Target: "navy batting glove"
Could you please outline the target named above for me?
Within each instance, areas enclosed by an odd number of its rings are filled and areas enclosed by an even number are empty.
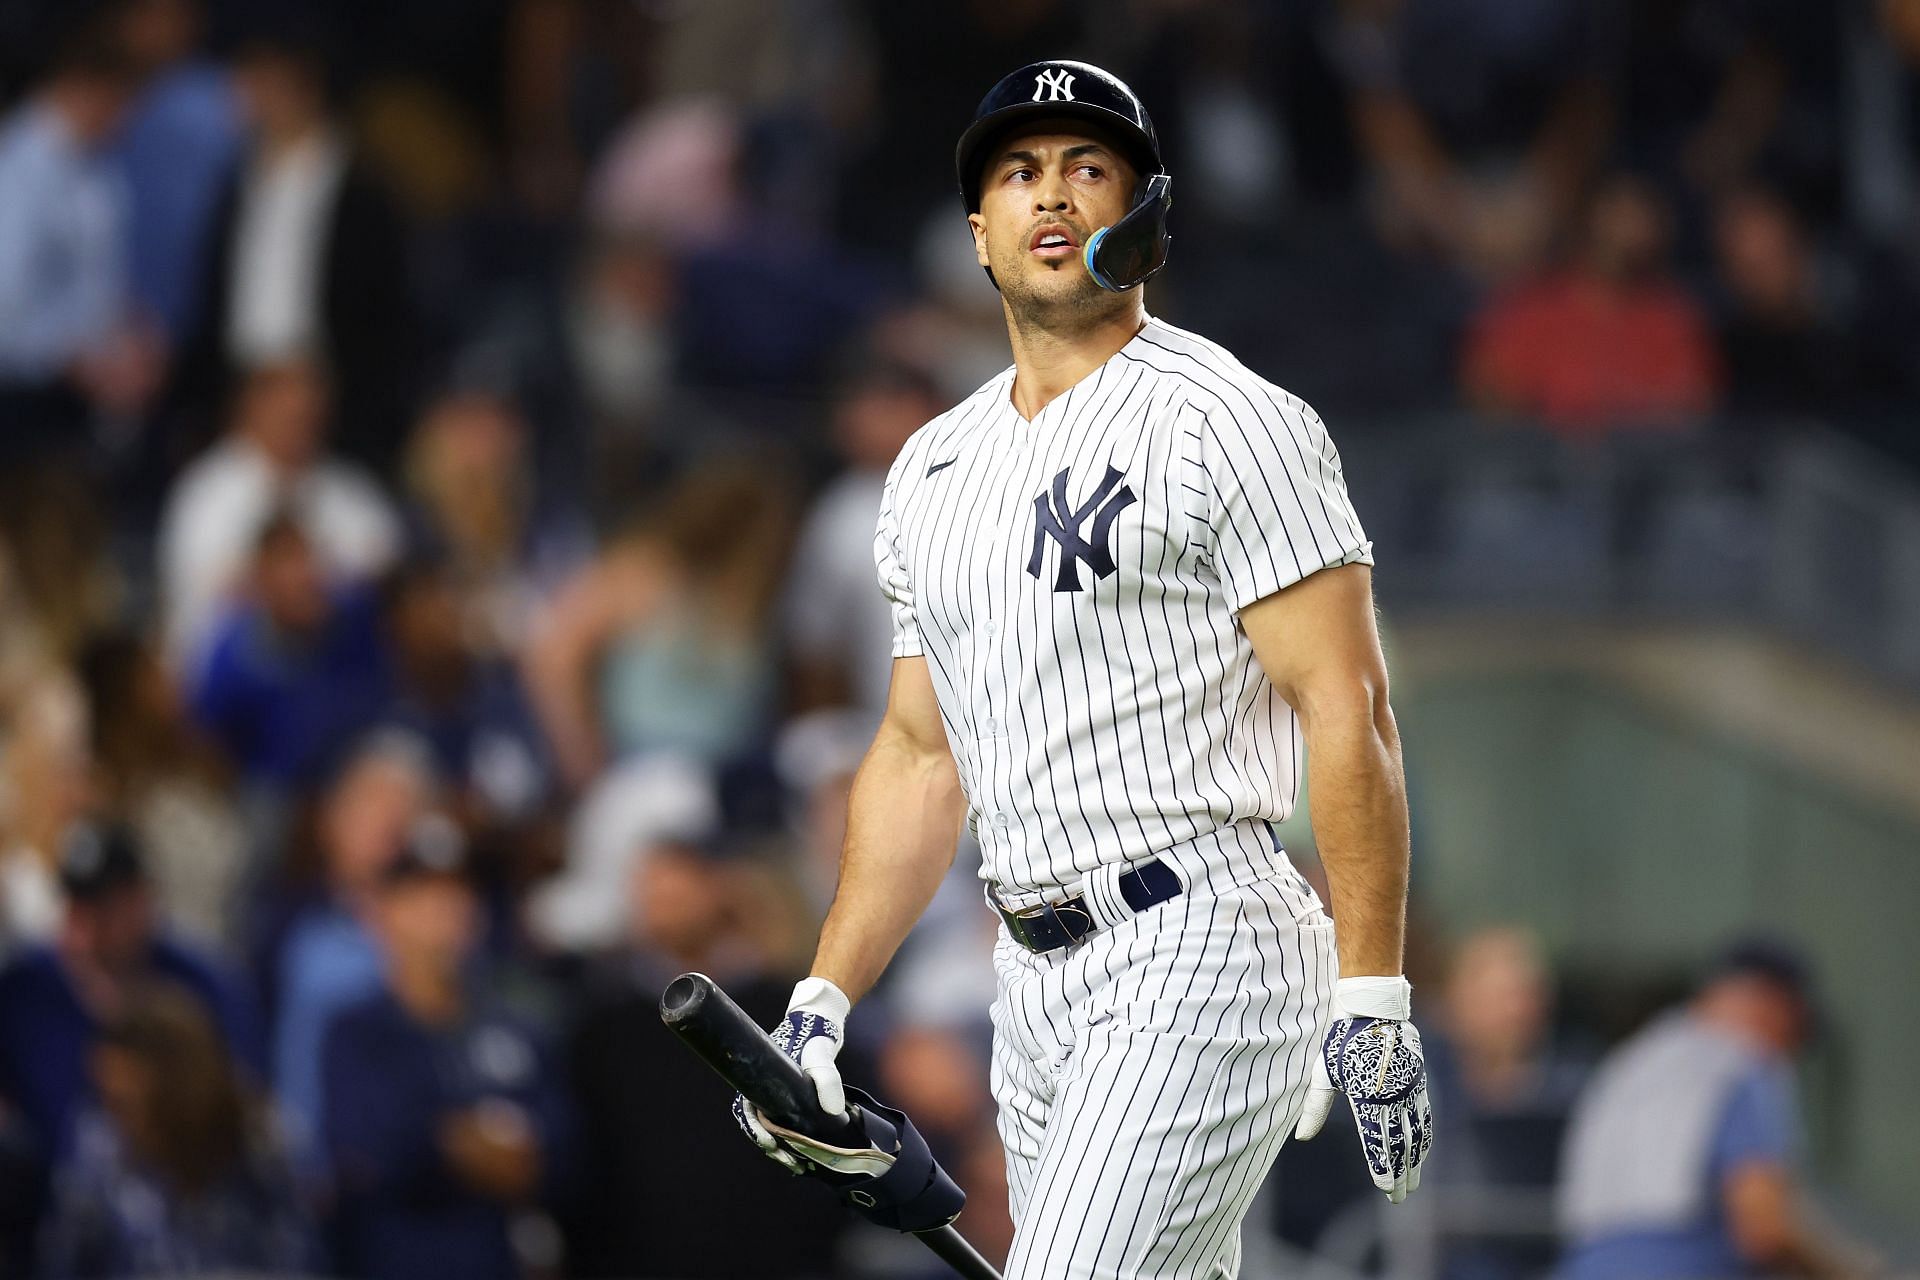
[[[1420,1185],[1421,1167],[1430,1151],[1433,1125],[1420,1037],[1410,1020],[1410,988],[1403,979],[1354,978],[1336,983],[1336,1015],[1314,1064],[1312,1084],[1295,1136],[1305,1141],[1320,1132],[1337,1093],[1346,1095],[1354,1115],[1372,1180],[1393,1202],[1398,1203]]]
[[[835,1061],[844,1039],[843,1026],[850,1010],[850,1000],[832,981],[812,976],[796,985],[785,1019],[770,1035],[775,1045],[793,1061],[813,1083],[822,1110],[839,1116],[846,1113],[845,1089]],[[753,1106],[741,1095],[736,1094],[731,1108],[737,1124],[763,1152],[796,1174],[807,1172],[806,1165],[765,1128]]]

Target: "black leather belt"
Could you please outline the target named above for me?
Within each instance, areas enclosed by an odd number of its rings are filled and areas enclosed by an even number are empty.
[[[1013,939],[1031,952],[1044,953],[1073,945],[1085,939],[1097,926],[1082,894],[1057,903],[1044,903],[1018,911],[1005,907],[990,886],[988,895]],[[1179,895],[1184,889],[1176,873],[1157,858],[1131,870],[1119,877],[1119,890],[1128,907],[1137,914]]]

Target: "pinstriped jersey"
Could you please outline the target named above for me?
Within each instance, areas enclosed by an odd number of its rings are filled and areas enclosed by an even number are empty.
[[[1011,404],[1012,368],[914,433],[892,467],[884,489],[875,545],[881,587],[891,607],[894,656],[925,655],[984,859],[982,876],[1015,892],[1069,886],[1097,867],[1134,864],[1197,839],[1214,865],[1253,857],[1245,841],[1203,839],[1251,819],[1284,820],[1294,804],[1302,762],[1298,719],[1262,672],[1236,619],[1240,609],[1323,568],[1371,560],[1371,549],[1347,495],[1340,458],[1320,418],[1301,400],[1259,378],[1217,344],[1152,318],[1122,350],[1026,421]],[[1206,865],[1206,875],[1245,883],[1235,866]]]

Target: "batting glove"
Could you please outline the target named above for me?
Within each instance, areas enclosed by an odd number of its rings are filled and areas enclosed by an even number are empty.
[[[843,1115],[847,1110],[844,1087],[836,1062],[844,1038],[843,1028],[850,1009],[850,999],[830,980],[811,976],[795,986],[786,1016],[772,1034],[773,1043],[798,1065],[813,1084],[821,1107],[830,1114]],[[800,1159],[779,1143],[744,1097],[736,1094],[732,1106],[734,1118],[745,1133],[764,1153],[797,1175],[807,1171]]]
[[[1312,1069],[1312,1082],[1295,1137],[1305,1141],[1320,1132],[1337,1094],[1345,1094],[1353,1111],[1373,1183],[1397,1204],[1420,1185],[1421,1167],[1431,1148],[1432,1120],[1420,1035],[1410,1020],[1410,987],[1404,978],[1365,977],[1341,979],[1335,987],[1335,1016]]]

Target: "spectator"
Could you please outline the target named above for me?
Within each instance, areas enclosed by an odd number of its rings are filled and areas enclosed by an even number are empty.
[[[529,931],[540,944],[559,952],[589,953],[616,948],[626,936],[629,890],[634,867],[653,847],[705,843],[719,834],[719,800],[712,776],[697,765],[665,755],[631,761],[608,771],[582,797],[574,809],[568,834],[564,869],[531,893],[525,914]]]
[[[1804,5],[1791,0],[1631,0],[1615,6],[1619,48],[1624,60],[1619,72],[1621,144],[1626,160],[1673,191],[1689,221],[1741,185],[1765,178],[1777,182],[1807,206],[1832,209],[1836,203],[1843,112],[1840,73],[1842,33],[1851,5]]]
[[[109,26],[89,22],[71,41],[37,91],[0,121],[0,423],[0,456],[16,463],[44,458],[86,455],[93,411],[128,416],[143,408],[157,388],[165,356],[157,336],[131,313],[124,244],[128,223],[125,193],[106,151],[136,87],[135,73]]]
[[[344,455],[380,474],[391,474],[413,388],[415,329],[403,227],[387,196],[362,170],[329,110],[323,54],[315,43],[264,34],[245,43],[236,61],[236,81],[249,132],[239,170],[214,219],[201,322],[182,372],[182,394],[203,412],[220,402],[239,371],[311,357],[328,369],[337,392],[334,439]]]
[[[1553,983],[1537,939],[1523,927],[1493,926],[1469,935],[1455,951],[1444,989],[1442,1019],[1427,1038],[1427,1065],[1436,1104],[1448,1118],[1448,1141],[1423,1176],[1442,1186],[1543,1194],[1553,1189],[1567,1120],[1586,1073],[1582,1065],[1553,1044]],[[1456,1280],[1520,1280],[1543,1273],[1552,1264],[1552,1249],[1528,1241],[1469,1237],[1450,1242],[1442,1273]]]
[[[321,1053],[328,1027],[338,1013],[378,990],[380,965],[370,924],[379,881],[431,799],[433,780],[428,756],[422,745],[406,735],[387,733],[366,740],[346,760],[322,798],[313,822],[321,880],[286,909],[279,927],[270,931],[263,944],[262,987],[272,995],[273,1084],[308,1170],[317,1174],[323,1163],[317,1147],[321,1104]]]
[[[425,557],[412,560],[390,575],[383,587],[383,615],[391,652],[392,686],[380,720],[413,732],[432,752],[438,777],[449,787],[452,806],[472,839],[512,848],[543,816],[553,789],[553,769],[514,665],[496,656],[477,654],[470,643],[463,600],[449,566]]]
[[[1856,345],[1834,316],[1822,292],[1806,230],[1783,199],[1757,188],[1732,194],[1720,204],[1715,220],[1714,240],[1719,278],[1728,308],[1719,328],[1728,373],[1727,402],[1730,409],[1758,416],[1829,416],[1857,402],[1863,377]]]
[[[1481,1185],[1546,1188],[1554,1182],[1563,1128],[1585,1074],[1580,1064],[1557,1048],[1553,1040],[1553,992],[1551,976],[1537,939],[1523,928],[1496,925],[1467,936],[1454,953],[1443,994],[1444,1010],[1428,1065],[1436,1086],[1454,1102],[1453,1149],[1434,1173],[1457,1181]]]
[[[141,989],[122,1012],[103,1026],[89,1063],[100,1107],[82,1119],[75,1154],[58,1172],[41,1274],[52,1280],[103,1280],[125,1276],[158,1277],[244,1272],[287,1276],[311,1271],[314,1260],[312,1240],[265,1108],[256,1101],[201,1005],[188,994],[164,984]]]
[[[383,990],[340,1014],[328,1034],[323,1055],[323,1126],[337,1192],[334,1233],[344,1274],[383,1280],[437,1273],[487,1280],[521,1275],[510,1233],[513,1218],[549,1200],[565,1172],[567,1125],[558,1082],[536,1035],[485,1001],[470,972],[479,936],[478,900],[466,877],[465,853],[456,825],[437,815],[417,823],[401,856],[383,872],[372,904],[385,972]]]
[[[771,616],[784,558],[786,520],[782,493],[760,465],[743,462],[709,463],[691,473],[558,595],[528,654],[529,686],[568,783],[584,786],[612,759],[660,751],[716,766],[736,760],[760,745],[775,698]]]
[[[1860,1260],[1816,1228],[1802,1203],[1795,1169],[1801,1124],[1791,1074],[1792,1060],[1806,1044],[1814,1019],[1808,972],[1797,954],[1773,942],[1750,942],[1729,950],[1690,1003],[1660,1017],[1605,1059],[1576,1109],[1566,1149],[1559,1204],[1568,1247],[1560,1273],[1569,1280],[1792,1274],[1833,1276],[1861,1274]]]
[[[313,543],[328,573],[351,578],[369,577],[384,569],[400,549],[401,528],[384,495],[365,475],[326,456],[322,450],[328,393],[326,380],[315,364],[299,359],[255,369],[239,388],[227,439],[197,459],[175,482],[160,523],[158,557],[167,651],[176,667],[191,667],[240,580],[262,529],[276,511],[290,511]]]
[[[467,604],[464,625],[484,655],[497,658],[519,651],[525,640],[529,619],[559,574],[573,570],[586,551],[585,534],[541,483],[526,421],[508,399],[484,389],[451,390],[430,405],[413,432],[406,468],[415,541],[445,560]]]
[[[161,934],[155,920],[152,892],[134,843],[125,829],[85,825],[75,828],[63,851],[60,880],[67,901],[57,941],[22,952],[0,974],[0,1092],[24,1115],[43,1159],[62,1160],[74,1150],[75,1121],[93,1095],[85,1063],[102,1024],[123,1015],[146,982],[160,978],[188,988],[217,1020],[229,1051],[256,1073],[261,1058],[251,1011],[232,979],[208,959]]]
[[[820,706],[856,706],[877,727],[892,675],[892,630],[886,603],[878,591],[871,561],[881,491],[889,467],[911,434],[947,407],[933,380],[911,367],[885,363],[853,375],[841,389],[833,412],[833,438],[847,469],[817,498],[802,527],[786,590],[785,617],[794,681],[793,706],[802,710]]]
[[[233,955],[239,950],[246,833],[228,790],[230,779],[214,748],[194,731],[173,680],[153,647],[131,632],[118,631],[98,636],[81,654],[79,669],[85,688],[98,803],[133,830],[150,855],[149,869],[162,915],[182,935]]]
[[[666,247],[648,234],[599,232],[592,237],[569,281],[564,317],[558,320],[556,367],[570,375],[565,385],[550,385],[547,396],[571,409],[578,422],[579,450],[585,457],[584,485],[597,523],[606,526],[625,514],[628,504],[660,470],[679,442],[663,429],[680,351],[675,319],[681,288]]]
[[[511,291],[491,312],[464,360],[489,369],[485,375],[511,386],[515,402],[540,429],[530,439],[534,470],[546,488],[542,500],[569,512],[584,511],[597,531],[614,529],[629,516],[636,496],[655,493],[665,467],[696,443],[674,403],[678,340],[674,323],[680,288],[666,244],[650,234],[590,228],[570,250],[568,260],[539,284]]]
[[[1671,234],[1668,213],[1658,194],[1637,179],[1615,176],[1596,196],[1574,261],[1495,300],[1474,322],[1466,350],[1464,377],[1467,397],[1483,411],[1539,416],[1550,428],[1570,437],[1587,437],[1621,425],[1676,426],[1696,421],[1715,407],[1721,376],[1709,326],[1701,309],[1671,277],[1665,259]]]
[[[1383,238],[1404,250],[1433,249],[1496,282],[1528,268],[1574,214],[1605,145],[1608,111],[1591,14],[1581,0],[1549,0],[1517,6],[1492,0],[1340,0],[1333,60],[1351,88],[1353,132],[1377,180],[1373,213]]]
[[[326,582],[317,552],[300,522],[285,513],[272,518],[259,535],[252,571],[251,602],[235,611],[214,633],[206,659],[194,677],[190,698],[197,719],[220,744],[243,778],[272,790],[314,781],[328,760],[374,723],[388,686],[389,659],[379,623],[377,598],[369,587],[335,587]]]
[[[118,141],[117,154],[126,177],[129,213],[127,258],[133,295],[176,346],[192,334],[211,218],[242,141],[239,105],[230,75],[200,52],[205,0],[126,0],[120,18],[121,35],[146,81]]]
[[[658,1275],[704,1280],[749,1276],[786,1280],[846,1274],[835,1261],[835,1243],[845,1220],[818,1185],[795,1185],[747,1148],[711,1141],[711,1109],[725,1107],[726,1089],[658,1022],[658,1000],[666,982],[679,972],[696,969],[712,974],[761,1026],[776,1023],[784,1010],[791,975],[761,970],[729,868],[686,846],[659,845],[634,864],[624,890],[628,919],[624,953],[604,971],[571,1040],[571,1079],[582,1122],[581,1193],[567,1227],[574,1276],[589,1280]],[[756,1230],[742,1233],[731,1224],[739,1199],[755,1204]],[[670,1166],[656,1158],[663,1149],[678,1153]],[[678,1105],[661,1108],[659,1098],[674,1098]]]

